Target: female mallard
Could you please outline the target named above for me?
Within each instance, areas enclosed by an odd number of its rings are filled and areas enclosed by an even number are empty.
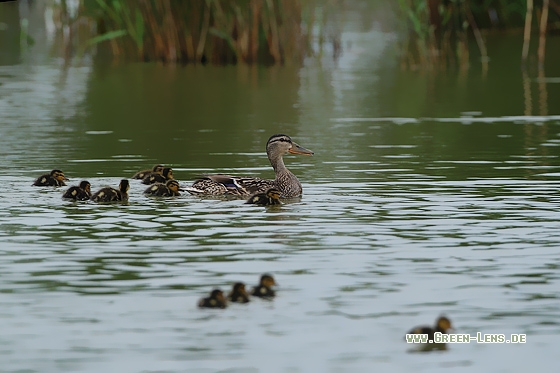
[[[245,288],[245,284],[241,282],[238,282],[233,285],[232,291],[228,294],[228,299],[232,302],[244,303],[248,303],[249,302],[249,298],[248,293],[247,293]]]
[[[452,329],[451,321],[446,317],[441,317],[437,318],[436,324],[433,328],[429,326],[420,326],[413,329],[406,334],[428,334],[428,340],[434,340],[434,333],[439,332],[446,335],[448,330]]]
[[[152,172],[148,174],[142,179],[142,183],[147,185],[157,183],[164,183],[169,180],[174,179],[172,169],[169,167],[164,167],[161,173]]]
[[[67,199],[79,200],[80,201],[89,200],[91,197],[91,185],[88,181],[84,181],[80,182],[79,186],[72,186],[64,193],[62,198]]]
[[[260,279],[260,282],[258,286],[254,287],[251,294],[254,296],[267,298],[271,298],[275,296],[275,291],[270,288],[276,285],[274,278],[269,274],[263,274]]]
[[[147,170],[143,170],[138,172],[132,176],[132,179],[144,179],[144,177],[151,173],[153,173],[162,174],[164,166],[159,164],[157,165],[156,165],[151,169]]]
[[[179,183],[175,180],[168,180],[165,184],[159,183],[154,184],[145,190],[143,194],[150,196],[158,196],[165,197],[180,196],[179,191],[185,190],[181,188]]]
[[[200,299],[198,306],[201,308],[221,308],[223,309],[227,307],[227,303],[222,291],[218,289],[215,289],[211,292],[209,297]]]
[[[90,199],[96,202],[103,202],[124,201],[128,200],[128,191],[130,187],[128,180],[124,179],[120,182],[118,190],[113,188],[109,187],[104,188],[95,193]]]
[[[68,181],[69,179],[65,177],[64,173],[61,170],[55,169],[48,174],[44,174],[37,178],[33,184],[33,186],[65,186],[64,181]]]
[[[276,188],[282,193],[282,197],[287,198],[299,196],[302,192],[302,188],[301,184],[296,176],[285,167],[282,156],[288,153],[306,155],[313,155],[313,152],[300,146],[291,140],[289,136],[281,134],[277,134],[270,137],[266,145],[266,149],[267,155],[276,175],[275,180],[269,180],[251,177],[238,177],[220,174],[208,175],[194,182],[192,186],[186,190],[192,194],[201,195],[222,195],[226,194],[239,195],[249,195],[257,193],[262,193],[271,188]]]
[[[258,193],[251,196],[246,202],[246,204],[254,204],[264,206],[275,205],[279,205],[281,204],[280,200],[281,192],[275,188],[271,188],[264,193]]]

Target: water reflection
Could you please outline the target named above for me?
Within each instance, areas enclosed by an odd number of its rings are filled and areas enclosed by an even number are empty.
[[[0,344],[4,370],[67,371],[157,371],[221,371],[366,371],[389,364],[397,371],[437,371],[459,366],[513,370],[547,366],[554,355],[559,329],[557,227],[558,112],[524,114],[523,78],[508,68],[497,73],[491,63],[487,78],[479,78],[476,70],[462,83],[451,73],[428,76],[399,71],[384,55],[394,35],[383,35],[367,44],[373,32],[355,42],[354,59],[343,53],[336,66],[308,65],[302,69],[170,68],[148,65],[109,67],[14,66],[1,68],[0,103],[5,167],[0,171],[0,237],[0,298],[2,333]],[[264,147],[267,138],[276,132],[286,132],[316,152],[312,159],[289,157],[285,161],[302,182],[305,194],[274,209],[251,206],[238,199],[207,199],[186,195],[164,200],[144,197],[145,185],[132,179],[129,204],[101,205],[61,200],[63,189],[31,187],[35,177],[57,166],[75,183],[87,177],[94,191],[159,162],[172,166],[177,179],[186,185],[201,173],[221,172],[272,178]],[[445,353],[428,354],[421,366],[401,338],[409,327],[441,313],[451,316],[458,333],[527,333],[531,342],[524,345],[449,344]],[[233,305],[226,310],[198,310],[197,301],[213,287],[229,288],[237,280],[253,285],[262,272],[271,272],[280,283],[275,301]],[[559,98],[554,83],[548,81],[546,101]]]

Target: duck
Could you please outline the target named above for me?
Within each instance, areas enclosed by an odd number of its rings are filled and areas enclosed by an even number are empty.
[[[64,182],[70,180],[64,176],[64,172],[58,169],[53,169],[50,173],[42,175],[37,178],[33,184],[33,186],[67,186]]]
[[[228,294],[228,298],[231,302],[244,303],[248,303],[250,300],[245,288],[245,284],[241,282],[237,282],[232,286],[232,291]]]
[[[166,182],[165,184],[161,183],[156,183],[151,186],[144,191],[144,194],[150,196],[158,196],[165,197],[180,196],[179,191],[185,190],[181,188],[179,183],[175,180],[171,179]]]
[[[145,176],[151,173],[153,173],[162,174],[164,166],[160,164],[157,164],[151,169],[139,171],[132,176],[132,179],[144,179]]]
[[[288,135],[282,134],[275,134],[270,137],[266,144],[266,150],[268,158],[275,172],[275,180],[270,180],[253,177],[241,177],[219,174],[207,175],[195,181],[191,187],[187,188],[188,192],[195,195],[232,195],[247,196],[258,193],[263,193],[271,188],[275,188],[279,190],[283,198],[290,198],[302,195],[302,185],[296,176],[286,168],[282,157],[287,153],[312,156],[314,152],[301,146],[294,142]]]
[[[66,190],[62,197],[62,198],[66,199],[70,199],[82,201],[89,200],[91,197],[91,184],[85,180],[80,182],[79,186],[73,186]]]
[[[279,205],[281,204],[280,199],[281,193],[278,189],[274,188],[270,188],[264,193],[258,193],[251,196],[245,203],[248,204],[254,204],[262,206]]]
[[[428,340],[434,340],[434,333],[439,332],[446,335],[448,330],[453,329],[450,319],[444,316],[440,316],[436,321],[435,325],[433,328],[429,326],[419,326],[412,329],[407,334],[428,334]]]
[[[270,288],[277,284],[271,274],[263,274],[260,279],[259,285],[253,288],[251,295],[259,297],[267,298],[271,298],[275,296],[275,291]]]
[[[215,289],[211,292],[209,297],[200,299],[199,304],[198,302],[198,307],[203,308],[219,308],[223,309],[227,307],[227,303],[223,293],[220,289]]]
[[[103,188],[91,196],[91,200],[98,202],[105,202],[124,201],[128,201],[128,191],[130,187],[129,181],[126,179],[122,179],[119,185],[119,189],[108,187]]]
[[[142,179],[142,183],[148,185],[156,183],[164,183],[169,180],[174,179],[172,168],[168,167],[164,167],[161,173],[152,172],[148,174]]]

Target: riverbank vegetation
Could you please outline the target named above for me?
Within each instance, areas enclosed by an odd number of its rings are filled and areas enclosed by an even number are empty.
[[[118,60],[157,61],[168,63],[205,63],[220,64],[241,63],[250,64],[257,63],[269,65],[299,62],[307,55],[314,53],[314,31],[319,30],[323,17],[322,11],[328,11],[329,6],[317,7],[313,0],[200,0],[184,1],[162,0],[79,0],[77,9],[73,11],[69,7],[70,0],[59,0],[54,7],[54,17],[59,36],[70,49],[74,47],[85,53],[84,43],[75,43],[75,39],[82,35],[79,28],[91,30],[85,46],[109,50],[113,57]]]
[[[50,0],[49,7],[56,30],[57,46],[61,46],[66,57],[87,54],[107,56],[117,61],[137,61],[188,64],[258,64],[271,65],[300,64],[306,56],[321,54],[326,48],[336,57],[342,52],[341,33],[344,10],[350,7],[367,9],[360,16],[371,21],[382,16],[371,8],[372,3],[355,0],[101,0]],[[394,20],[400,20],[401,66],[410,69],[422,69],[455,67],[466,68],[476,60],[486,67],[489,53],[485,38],[491,32],[517,32],[524,44],[520,53],[523,65],[534,59],[540,67],[544,63],[547,34],[560,31],[560,0],[377,0],[383,9],[390,9],[393,30],[397,27]]]
[[[400,15],[405,21],[405,37],[402,43],[402,66],[408,68],[458,66],[465,69],[469,64],[471,50],[468,44],[475,42],[483,67],[488,61],[488,52],[484,38],[484,33],[496,31],[501,32],[518,31],[523,41],[523,47],[519,54],[524,66],[530,54],[530,46],[535,34],[539,34],[537,53],[538,64],[541,68],[544,62],[547,33],[560,31],[560,3],[552,0],[398,0]]]

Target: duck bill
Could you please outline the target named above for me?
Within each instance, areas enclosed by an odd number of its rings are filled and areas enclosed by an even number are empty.
[[[310,156],[314,154],[314,152],[303,147],[294,142],[292,142],[292,148],[291,148],[287,151],[292,154],[308,155]]]

